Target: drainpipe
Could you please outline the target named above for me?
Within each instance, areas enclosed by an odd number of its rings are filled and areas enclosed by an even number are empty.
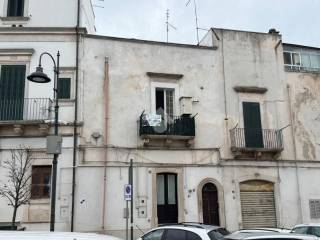
[[[229,128],[228,124],[229,122],[228,115],[227,98],[227,93],[226,80],[225,63],[224,46],[224,41],[223,30],[221,30],[221,42],[222,60],[222,67],[223,81],[223,85],[224,103],[224,110],[225,116],[224,120],[225,122],[225,126],[226,146],[230,146],[229,141]]]
[[[108,124],[109,104],[109,61],[107,57],[105,59],[105,70],[104,89],[104,95],[105,119],[104,142],[105,146],[108,144]],[[103,201],[102,212],[102,227],[101,225],[103,232],[105,229],[105,225],[106,205],[106,191],[107,179],[106,181],[107,167],[108,149],[107,147],[105,148],[104,157],[104,167],[103,186]]]
[[[77,5],[77,16],[76,35],[76,62],[75,83],[75,100],[74,119],[73,140],[73,155],[72,176],[72,196],[71,217],[71,227],[70,231],[73,232],[74,230],[74,217],[75,199],[75,195],[76,173],[76,165],[78,137],[77,129],[78,115],[78,92],[79,70],[79,43],[80,37],[79,33],[80,21],[80,8],[81,0],[78,0]]]

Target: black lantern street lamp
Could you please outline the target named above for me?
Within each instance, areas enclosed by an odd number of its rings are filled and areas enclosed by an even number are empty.
[[[40,83],[47,83],[51,81],[51,80],[43,71],[41,64],[42,57],[45,55],[49,56],[52,60],[54,64],[54,94],[55,104],[54,111],[55,115],[54,122],[54,134],[53,138],[47,140],[47,153],[53,153],[54,157],[52,163],[52,168],[51,191],[51,203],[50,226],[50,231],[54,231],[55,223],[55,214],[56,192],[56,188],[57,166],[57,162],[58,156],[61,152],[61,145],[60,147],[56,147],[54,151],[49,152],[49,142],[53,143],[57,146],[61,143],[61,138],[58,134],[58,127],[59,129],[58,120],[59,105],[58,100],[58,90],[59,68],[59,64],[60,54],[58,50],[57,55],[57,63],[51,53],[45,52],[40,55],[39,61],[39,65],[36,69],[36,72],[31,73],[27,78],[29,80],[33,82]]]

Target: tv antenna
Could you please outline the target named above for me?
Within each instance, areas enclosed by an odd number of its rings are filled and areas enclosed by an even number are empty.
[[[170,15],[169,14],[169,9],[167,9],[166,14],[166,25],[167,37],[166,39],[168,44],[169,38],[169,33],[170,27],[174,29],[175,30],[177,30],[177,28],[171,24],[170,25],[169,18]]]
[[[195,20],[196,26],[197,40],[198,45],[199,43],[199,30],[200,28],[198,26],[198,20],[197,7],[196,0],[193,0],[194,6]],[[191,0],[188,0],[187,4],[186,2],[186,6],[188,6],[190,4]]]

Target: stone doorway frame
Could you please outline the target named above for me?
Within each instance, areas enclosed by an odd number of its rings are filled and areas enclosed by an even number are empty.
[[[205,184],[210,183],[214,184],[216,186],[218,193],[219,214],[220,226],[225,227],[226,227],[225,209],[224,196],[223,186],[215,179],[211,178],[205,178],[199,183],[197,188],[198,204],[198,218],[200,223],[203,223],[203,207],[202,190]]]
[[[157,174],[166,173],[172,173],[177,175],[177,184],[178,206],[178,222],[184,222],[184,213],[185,215],[184,208],[184,185],[184,172],[182,168],[156,168],[152,170],[152,213],[151,224],[153,228],[158,226],[157,205]]]

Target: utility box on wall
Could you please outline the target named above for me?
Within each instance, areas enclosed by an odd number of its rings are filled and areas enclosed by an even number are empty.
[[[60,135],[49,135],[51,136],[47,136],[47,154],[61,154],[62,142],[62,136]]]
[[[180,100],[180,105],[181,115],[192,115],[192,97],[190,97],[182,96],[184,97],[180,97],[179,102]]]

